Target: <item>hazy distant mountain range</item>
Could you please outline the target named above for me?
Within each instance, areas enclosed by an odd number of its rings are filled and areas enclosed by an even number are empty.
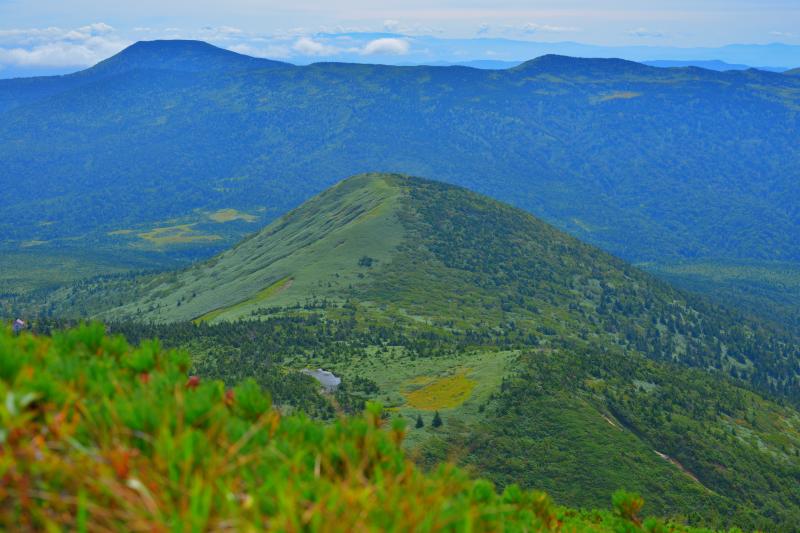
[[[302,64],[326,61],[387,64],[394,65],[438,65],[465,64],[482,68],[503,68],[530,58],[551,54],[591,58],[620,58],[640,62],[667,61],[673,66],[693,65],[716,70],[741,69],[752,67],[779,71],[797,67],[800,62],[800,46],[780,43],[762,44],[735,44],[719,47],[682,48],[666,46],[603,46],[569,42],[549,42],[482,37],[476,38],[449,38],[391,33],[354,33],[320,33],[303,37],[264,37],[255,42],[243,41],[214,43],[241,53]],[[44,75],[59,75],[77,71],[91,65],[57,66],[14,64],[0,62],[0,78],[26,77]]]
[[[800,59],[800,46],[780,43],[762,44],[734,44],[718,47],[683,48],[666,46],[608,46],[592,45],[574,42],[548,42],[492,38],[451,39],[428,36],[412,36],[390,33],[347,33],[343,34],[321,34],[315,37],[322,44],[330,46],[331,54],[323,59],[333,61],[364,62],[394,64],[431,64],[442,63],[457,64],[478,61],[490,61],[513,62],[543,55],[551,54],[590,58],[620,58],[638,62],[661,61],[674,61],[701,66],[705,62],[711,62],[704,68],[712,68],[716,61],[738,66],[749,66],[781,70],[796,67]],[[377,39],[396,39],[409,43],[406,53],[372,54],[366,57],[359,51],[363,45]],[[292,62],[305,63],[319,61],[319,57],[292,58]]]
[[[687,60],[683,61],[679,60],[654,60],[652,61],[641,61],[641,63],[650,66],[665,68],[671,68],[694,67],[718,71],[755,69],[773,72],[784,72],[790,70],[784,67],[752,67],[748,65],[727,63],[723,61],[715,60]],[[466,66],[483,69],[498,70],[506,69],[516,67],[525,61],[478,60],[451,63],[447,62],[440,62],[430,63],[431,66]]]

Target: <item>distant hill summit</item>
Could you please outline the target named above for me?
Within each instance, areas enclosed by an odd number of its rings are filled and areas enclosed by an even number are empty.
[[[800,76],[800,68],[796,68],[785,72],[785,74],[793,76]]]
[[[226,70],[234,70],[240,68],[265,68],[281,66],[290,66],[290,64],[266,59],[251,57],[217,47],[203,41],[187,40],[156,40],[137,42],[119,53],[89,69],[85,74],[94,75],[101,74],[105,75],[114,74],[136,69],[160,69],[184,72],[204,72]]]
[[[252,57],[240,54],[220,48],[203,41],[189,40],[155,40],[137,42],[111,57],[86,70],[59,76],[0,80],[0,113],[7,109],[18,107],[60,94],[67,94],[81,87],[96,83],[107,78],[141,70],[162,70],[176,72],[191,73],[235,71],[241,69],[262,69],[294,66],[288,63]]]
[[[569,75],[588,75],[600,72],[605,74],[622,75],[636,73],[647,72],[650,68],[638,62],[614,58],[586,58],[574,57],[552,54],[548,54],[522,63],[511,70],[522,72],[533,72],[538,71],[556,74]]]

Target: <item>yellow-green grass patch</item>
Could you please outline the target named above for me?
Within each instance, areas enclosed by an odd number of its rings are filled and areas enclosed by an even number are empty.
[[[403,391],[403,395],[410,406],[417,409],[431,411],[442,409],[450,409],[458,407],[468,400],[477,382],[467,376],[469,370],[463,369],[449,376],[429,379],[426,384],[426,376],[420,376],[409,381],[410,390]]]
[[[194,323],[206,322],[210,322],[226,313],[238,311],[245,307],[258,304],[289,289],[293,282],[293,278],[287,276],[279,280],[260,291],[254,296],[238,303],[213,310],[193,320]]]
[[[239,220],[246,222],[252,223],[258,220],[257,216],[242,212],[232,208],[222,209],[209,214],[209,218],[213,221],[220,223],[224,223]]]
[[[595,101],[599,102],[603,102],[622,99],[631,99],[636,98],[642,96],[642,93],[629,91],[619,91],[607,94],[595,98]]]
[[[199,242],[212,242],[223,238],[217,235],[200,233],[193,229],[196,224],[183,224],[181,225],[171,226],[155,228],[149,232],[139,233],[138,237],[156,246],[164,246],[178,244],[185,244]]]

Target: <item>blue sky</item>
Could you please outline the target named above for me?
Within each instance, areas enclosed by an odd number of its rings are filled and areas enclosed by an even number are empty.
[[[717,48],[732,43],[762,44],[780,42],[800,46],[800,0],[613,0],[602,2],[583,0],[538,1],[524,0],[372,0],[295,0],[278,2],[270,0],[141,0],[118,2],[103,0],[0,0],[0,71],[68,70],[88,66],[138,40],[161,38],[194,38],[249,54],[301,62],[325,59],[380,60],[397,62],[448,61],[479,59],[526,59],[540,48],[504,48],[503,40],[527,43],[579,42],[624,56],[636,48],[651,47],[655,58],[680,59],[681,49]],[[364,33],[389,33],[368,39]]]

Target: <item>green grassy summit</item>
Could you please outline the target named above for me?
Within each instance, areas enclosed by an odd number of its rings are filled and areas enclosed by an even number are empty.
[[[357,262],[366,256],[374,267],[388,262],[404,239],[405,231],[399,219],[400,200],[407,193],[387,176],[365,175],[346,180],[286,215],[232,249],[152,286],[147,294],[106,315],[151,318],[158,320],[228,320],[246,316],[259,307],[302,303],[311,298],[343,296],[354,286],[362,285],[364,273],[370,270]]]

